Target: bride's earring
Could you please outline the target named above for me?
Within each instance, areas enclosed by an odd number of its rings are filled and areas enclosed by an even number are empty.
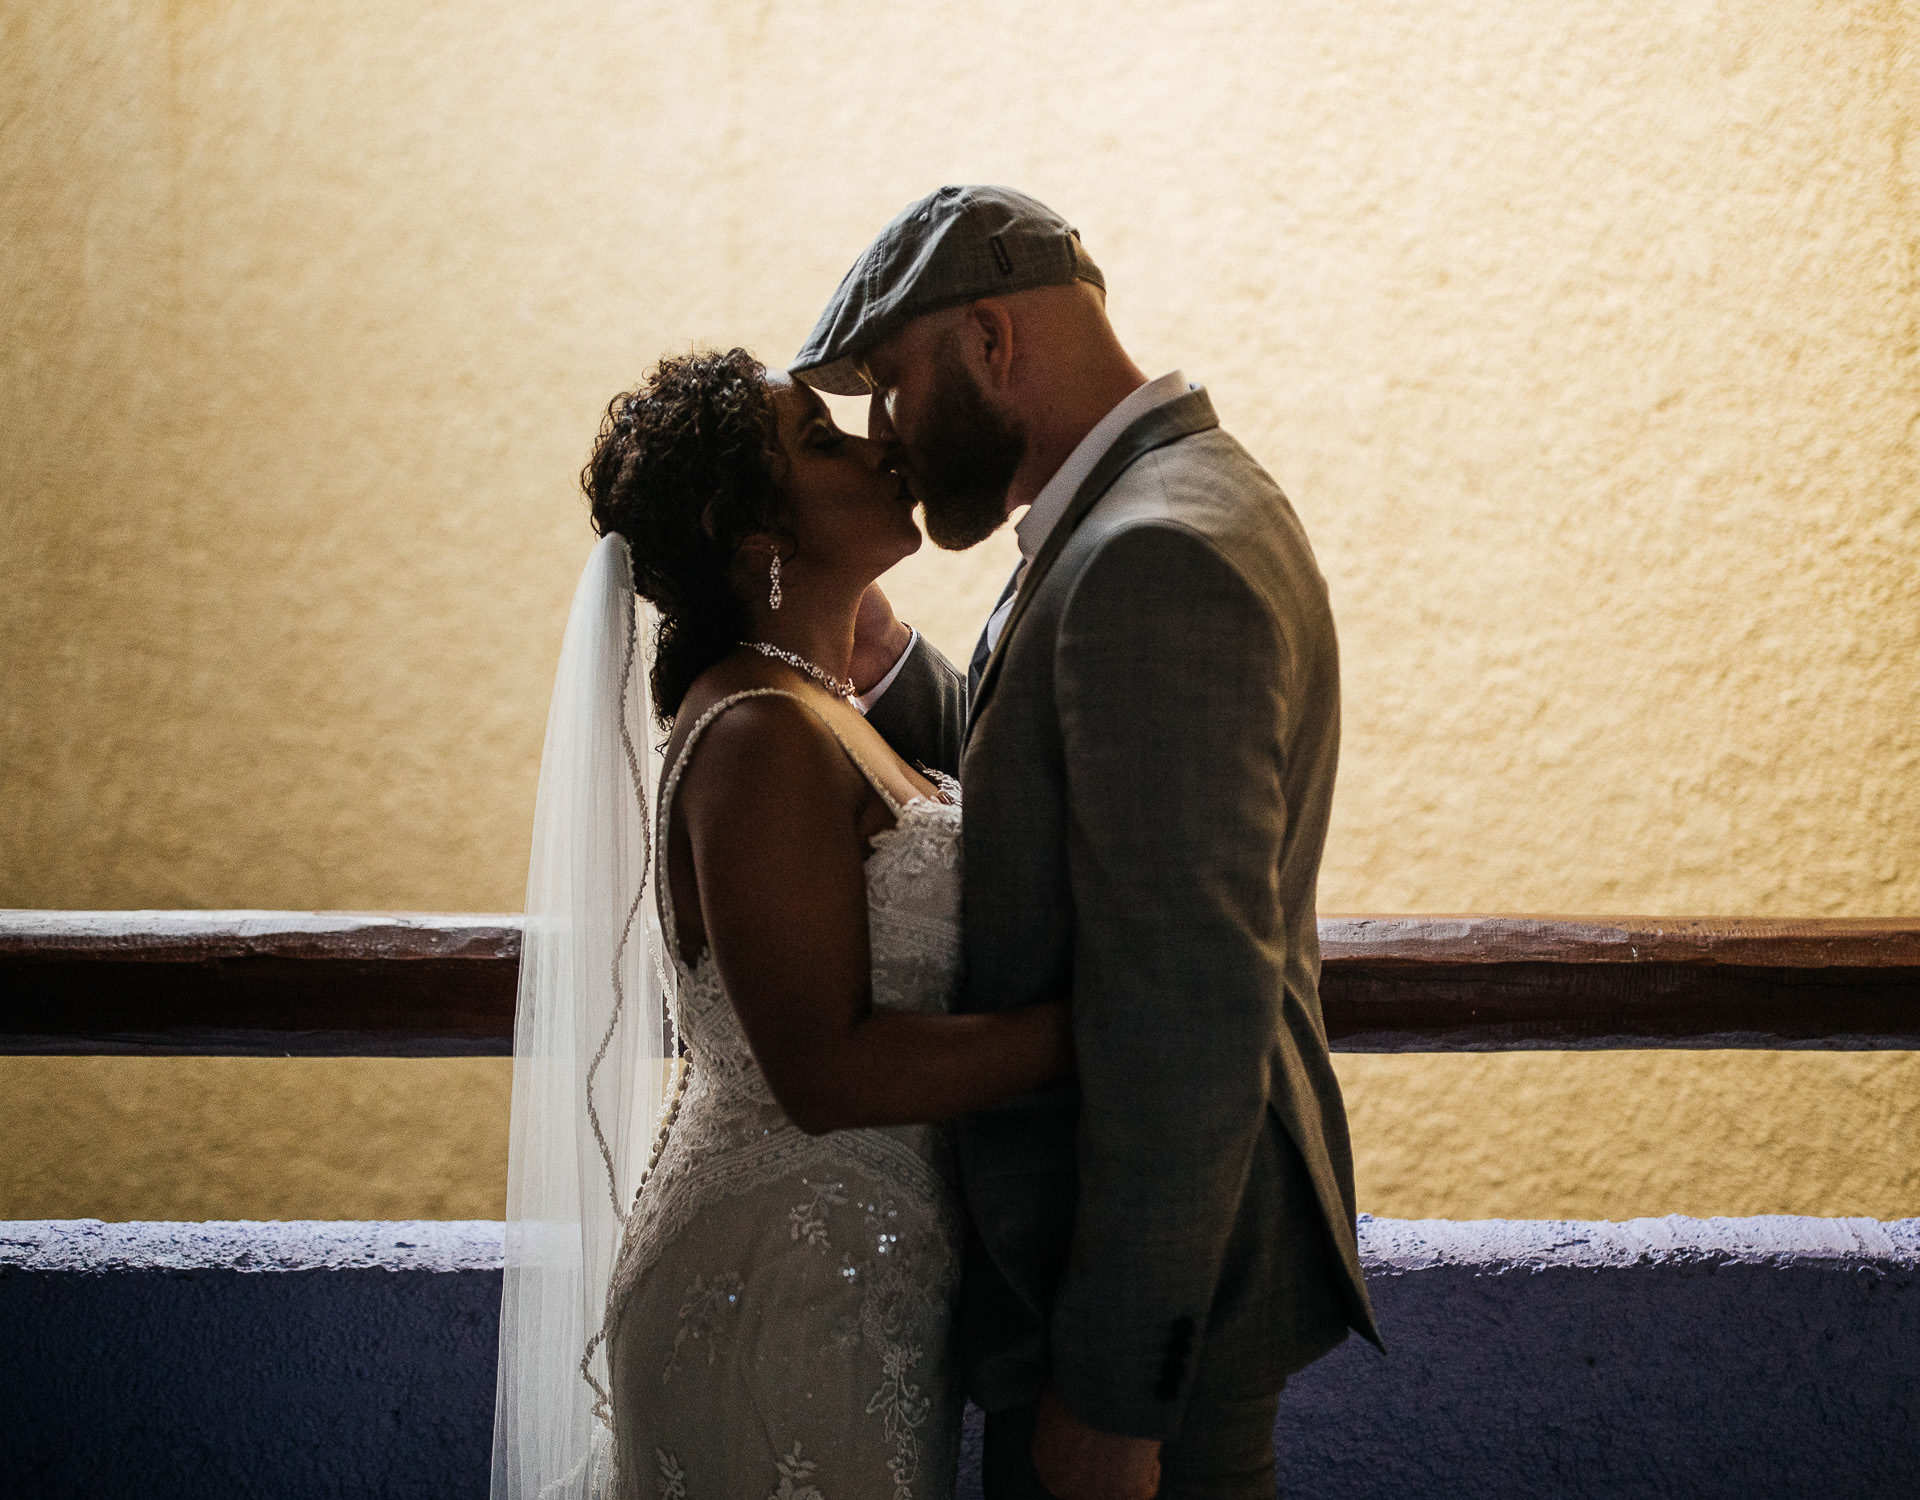
[[[781,608],[783,596],[781,581],[781,559],[776,549],[771,555],[769,569],[770,586],[769,597],[769,608],[776,612]]]

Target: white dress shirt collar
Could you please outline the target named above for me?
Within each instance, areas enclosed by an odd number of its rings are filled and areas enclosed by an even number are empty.
[[[1020,552],[1025,562],[1032,562],[1081,485],[1118,437],[1144,414],[1187,393],[1190,387],[1182,371],[1174,370],[1139,387],[1120,401],[1088,432],[1038,494],[1015,528]]]
[[[863,715],[869,713],[898,677],[921,638],[917,628],[912,628],[908,642],[888,672],[866,692],[857,696],[854,701]]]

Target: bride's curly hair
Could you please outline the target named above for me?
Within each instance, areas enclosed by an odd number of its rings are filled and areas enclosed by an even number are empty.
[[[609,405],[581,480],[597,534],[621,533],[633,554],[633,588],[659,611],[651,678],[655,715],[669,727],[695,678],[734,648],[750,626],[735,563],[741,546],[753,533],[782,533],[783,492],[776,466],[779,449],[774,404],[764,365],[737,346],[723,353],[708,350],[662,359],[637,389],[617,395]]]

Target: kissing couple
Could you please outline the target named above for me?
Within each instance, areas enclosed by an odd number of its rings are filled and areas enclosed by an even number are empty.
[[[1273,1496],[1277,1392],[1354,1329],[1377,1340],[1357,1256],[1350,1141],[1321,1018],[1315,892],[1338,756],[1339,668],[1326,587],[1290,503],[1178,371],[1148,380],[1113,333],[1102,272],[1062,217],[1017,191],[945,186],[902,212],[855,262],[785,375],[736,350],[670,358],[610,405],[583,479],[599,541],[571,611],[543,753],[519,997],[493,1493],[497,1500],[948,1500],[956,1485],[964,1396],[986,1412],[982,1476],[988,1500]],[[970,548],[1018,511],[1019,563],[963,675],[893,613],[874,580],[921,544],[915,505],[938,546]],[[865,436],[839,431],[818,392],[870,397]]]

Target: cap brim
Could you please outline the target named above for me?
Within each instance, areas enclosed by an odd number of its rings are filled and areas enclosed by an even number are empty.
[[[854,359],[843,358],[812,368],[789,368],[789,373],[817,390],[840,396],[857,397],[869,394],[871,387],[858,371]]]

